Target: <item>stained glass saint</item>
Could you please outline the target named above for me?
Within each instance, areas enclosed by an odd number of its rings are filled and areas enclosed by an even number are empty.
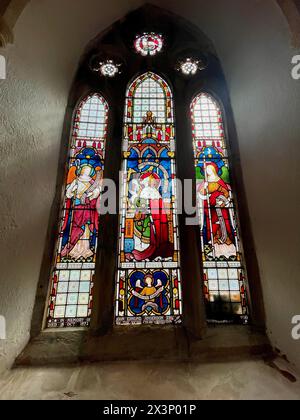
[[[98,94],[94,94],[81,101],[76,111],[69,153],[68,170],[61,214],[61,220],[53,269],[51,279],[49,303],[47,310],[47,324],[48,328],[59,327],[89,326],[93,300],[93,290],[98,234],[98,226],[101,192],[101,183],[103,176],[108,107],[103,97]]]
[[[214,98],[205,93],[201,93],[192,101],[191,112],[197,184],[197,198],[198,204],[203,268],[204,290],[208,319],[213,320],[240,320],[247,323],[248,313],[245,284],[245,270],[240,237],[237,224],[237,213],[233,197],[229,173],[229,161],[224,132],[222,113],[218,104]]]
[[[124,127],[123,150],[123,183],[122,190],[119,247],[119,265],[116,295],[116,324],[167,323],[176,323],[181,322],[182,307],[181,300],[180,269],[177,216],[175,209],[176,204],[175,126],[174,128],[172,93],[166,82],[156,74],[148,72],[136,79],[130,86],[127,93]]]

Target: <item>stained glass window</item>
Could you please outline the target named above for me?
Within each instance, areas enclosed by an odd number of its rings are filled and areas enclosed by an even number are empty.
[[[47,317],[47,324],[48,328],[61,327],[89,326],[93,300],[92,294],[94,279],[98,233],[98,227],[101,191],[101,182],[103,173],[108,111],[108,106],[103,97],[98,94],[93,94],[84,99],[78,107],[75,115],[69,153],[67,177],[66,179],[57,246],[51,280],[50,295]]]
[[[154,33],[144,33],[143,35],[139,35],[136,37],[134,45],[137,52],[142,55],[145,56],[149,55],[152,56],[156,55],[156,54],[162,50],[163,44],[163,39],[162,35]]]
[[[119,65],[118,65],[112,60],[107,60],[104,62],[99,63],[100,65],[99,71],[102,76],[113,78],[114,77],[119,73]]]
[[[197,198],[199,210],[203,268],[204,292],[207,309],[208,318],[215,320],[231,320],[235,318],[247,321],[248,312],[246,299],[245,282],[245,273],[241,248],[241,243],[236,222],[237,215],[232,192],[228,160],[228,155],[225,138],[222,114],[219,105],[213,97],[205,93],[201,93],[193,101],[191,105],[191,113],[197,185]]]
[[[121,207],[117,280],[115,313],[117,324],[161,324],[181,322],[182,307],[178,231],[176,211],[176,193],[175,134],[172,93],[167,83],[156,74],[149,72],[137,78],[130,86],[127,92],[124,121],[122,182],[120,206]]]

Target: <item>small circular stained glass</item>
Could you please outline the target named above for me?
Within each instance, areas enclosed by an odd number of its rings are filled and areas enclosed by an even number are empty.
[[[185,75],[195,75],[196,73],[199,69],[199,62],[193,60],[189,58],[180,64],[180,68],[181,72]]]
[[[117,65],[111,60],[107,60],[106,62],[102,63],[100,63],[100,67],[99,70],[102,75],[106,77],[112,77],[117,76],[115,75],[119,73],[118,65]]]
[[[155,55],[161,51],[163,46],[163,39],[162,35],[154,33],[145,33],[142,35],[138,35],[136,38],[134,45],[137,52],[144,56],[151,55],[149,56],[153,56]]]

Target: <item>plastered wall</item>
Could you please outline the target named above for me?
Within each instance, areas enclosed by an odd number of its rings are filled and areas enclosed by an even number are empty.
[[[293,80],[290,75],[292,55],[298,52],[291,47],[288,25],[276,2],[272,0],[180,0],[161,0],[150,2],[179,14],[199,27],[214,43],[220,57],[227,80],[238,133],[240,152],[253,232],[262,279],[268,333],[273,345],[277,347],[300,368],[300,341],[291,340],[291,317],[300,312],[300,280],[299,189],[300,81]],[[0,156],[0,191],[1,195],[0,218],[0,280],[1,284],[0,303],[0,314],[5,315],[7,322],[7,340],[0,342],[0,369],[9,366],[28,340],[32,311],[45,243],[46,233],[55,191],[62,129],[69,90],[81,55],[87,43],[102,30],[131,10],[145,2],[137,0],[114,0],[107,2],[92,0],[31,0],[16,24],[14,45],[3,51],[8,63],[7,80],[0,82]]]

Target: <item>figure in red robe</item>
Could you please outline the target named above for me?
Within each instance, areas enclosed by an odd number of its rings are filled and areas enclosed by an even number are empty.
[[[94,168],[89,165],[85,164],[78,169],[76,178],[67,186],[66,195],[66,211],[64,223],[62,229],[63,235],[61,256],[66,257],[68,256],[75,260],[82,258],[86,259],[93,256],[95,251],[95,246],[98,229],[98,214],[96,210],[97,206],[97,201],[100,197],[101,189],[100,183],[101,175],[100,171],[97,171],[96,181],[92,178],[95,173]]]
[[[139,206],[136,213],[134,223],[134,241],[135,245],[131,255],[127,256],[129,260],[133,258],[137,261],[172,258],[174,251],[174,246],[169,237],[169,229],[168,210],[165,208],[164,201],[161,196],[159,190],[161,183],[160,177],[155,172],[145,172],[140,177],[140,184],[141,188],[139,196]]]
[[[201,220],[204,239],[205,244],[211,244],[214,249],[215,257],[223,256],[228,257],[236,255],[235,238],[233,224],[233,219],[231,213],[232,209],[230,208],[231,198],[230,186],[223,181],[218,174],[219,167],[214,162],[210,162],[205,165],[205,180],[198,186],[198,195],[200,198],[202,222]]]

